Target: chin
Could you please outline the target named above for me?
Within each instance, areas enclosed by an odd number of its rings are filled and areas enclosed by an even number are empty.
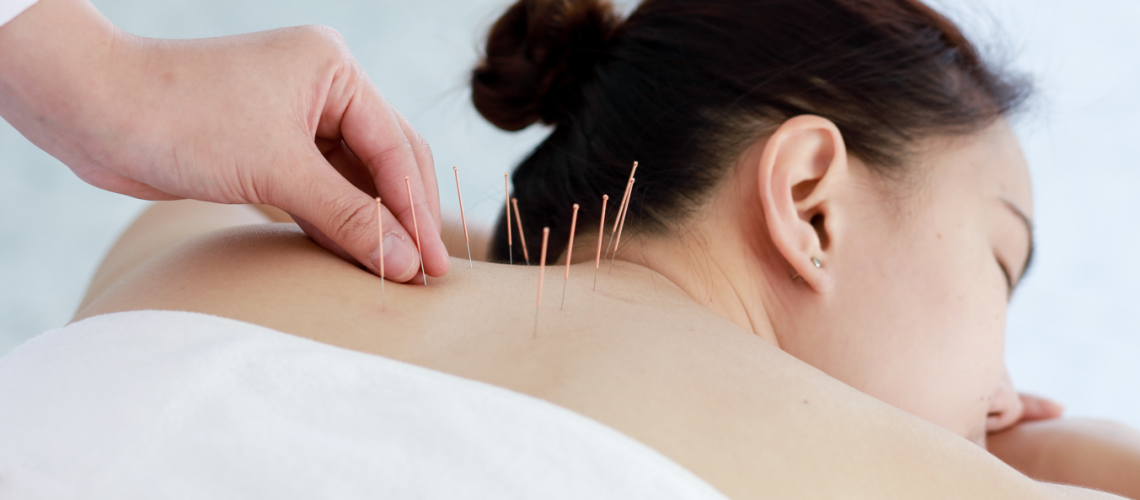
[[[987,433],[984,424],[977,427],[965,436],[968,440],[976,444],[986,450],[986,443]]]

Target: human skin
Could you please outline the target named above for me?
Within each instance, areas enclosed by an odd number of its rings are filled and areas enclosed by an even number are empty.
[[[1131,498],[1140,498],[1140,432],[1119,423],[1084,419],[1065,419],[1025,423],[991,436],[988,443],[990,451],[1007,463],[1032,478],[1063,484],[1080,484]]]
[[[924,168],[906,187],[887,184],[846,151],[835,125],[819,117],[800,117],[747,149],[707,206],[666,236],[631,232],[611,275],[604,270],[592,291],[594,238],[581,236],[563,311],[554,285],[535,329],[536,269],[480,263],[473,271],[461,266],[429,286],[388,286],[386,311],[379,308],[380,286],[365,273],[323,252],[286,225],[238,227],[184,239],[207,228],[255,222],[250,211],[239,217],[218,207],[159,205],[124,236],[100,271],[76,319],[113,312],[150,309],[195,311],[245,321],[330,344],[396,359],[542,398],[604,423],[660,451],[733,498],[1107,498],[1101,493],[1031,481],[981,448],[989,412],[1008,409],[1013,391],[1003,390],[1002,318],[1012,283],[1021,277],[1029,249],[1029,227],[1009,206],[1031,215],[1028,176],[1015,140],[1003,121],[973,136],[929,141],[918,155]],[[170,227],[195,228],[183,234]]]
[[[708,306],[781,349],[853,387],[979,443],[985,439],[987,414],[993,405],[1003,373],[1005,313],[1010,294],[1024,272],[1031,246],[1032,199],[1026,162],[1008,124],[1001,122],[979,135],[929,141],[911,177],[893,181],[878,178],[856,158],[847,157],[839,130],[821,117],[798,117],[785,124],[771,139],[746,151],[732,181],[696,224],[683,228],[681,245],[656,239],[624,250],[626,257],[660,271],[695,298],[706,298]],[[682,253],[704,248],[705,273]]]
[[[362,263],[375,273],[379,270],[374,196],[383,196],[387,276],[394,281],[411,281],[421,270],[412,228],[412,213],[403,178],[411,179],[422,240],[424,269],[433,276],[445,275],[450,264],[439,233],[440,221],[438,195],[431,152],[420,136],[381,95],[332,29],[310,26],[203,40],[164,40],[135,37],[116,28],[85,0],[42,0],[0,28],[0,114],[28,139],[69,166],[83,180],[102,189],[149,200],[190,198],[220,203],[256,203],[276,206],[294,215],[314,240],[346,259]],[[333,169],[329,157],[354,154],[361,158],[350,171]]]

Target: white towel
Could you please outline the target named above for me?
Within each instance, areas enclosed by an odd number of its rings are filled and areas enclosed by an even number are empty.
[[[329,346],[238,321],[191,313],[144,311],[94,317],[39,336],[0,360],[0,499],[317,499],[721,499],[725,497],[687,470],[648,447],[593,420],[541,400],[490,385],[375,356]]]
[[[37,0],[0,0],[0,26],[2,26],[16,17],[37,2]]]

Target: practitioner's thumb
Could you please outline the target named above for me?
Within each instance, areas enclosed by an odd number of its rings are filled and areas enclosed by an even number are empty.
[[[360,264],[375,274],[380,275],[380,229],[383,229],[384,272],[388,279],[399,282],[408,281],[418,274],[420,264],[413,239],[386,207],[381,207],[378,214],[374,197],[354,186],[325,162],[324,158],[318,157],[321,167],[302,170],[309,173],[299,182],[280,187],[279,195],[269,203],[290,213],[309,237],[321,246],[348,261]],[[379,216],[383,224],[378,223]]]

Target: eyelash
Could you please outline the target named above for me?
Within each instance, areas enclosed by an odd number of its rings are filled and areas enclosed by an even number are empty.
[[[1005,264],[995,257],[995,259],[1005,278],[1007,285],[1007,290],[1009,295],[1011,296],[1014,288],[1012,277],[1008,269]]]

